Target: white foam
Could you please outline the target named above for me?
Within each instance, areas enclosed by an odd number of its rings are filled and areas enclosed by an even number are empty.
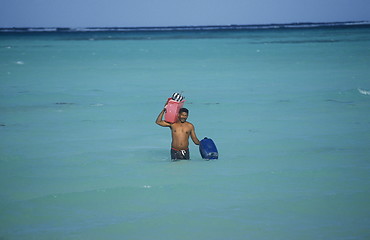
[[[18,62],[14,62],[19,65],[23,65],[25,63],[22,61],[16,61]]]
[[[365,90],[358,88],[358,90],[361,94],[366,95],[370,95],[370,91]]]

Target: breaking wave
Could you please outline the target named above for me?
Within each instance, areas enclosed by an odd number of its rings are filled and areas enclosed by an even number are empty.
[[[370,91],[365,90],[358,88],[359,93],[363,94],[364,95],[370,95]]]

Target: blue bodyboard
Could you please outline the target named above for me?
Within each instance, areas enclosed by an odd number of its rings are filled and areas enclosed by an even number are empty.
[[[208,159],[206,160],[214,159],[218,159],[218,151],[215,144],[212,139],[208,138],[204,138],[204,139],[200,141],[199,147],[200,153],[203,159]]]

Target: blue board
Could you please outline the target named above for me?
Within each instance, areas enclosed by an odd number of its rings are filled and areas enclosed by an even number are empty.
[[[199,147],[200,153],[203,159],[208,159],[206,160],[214,159],[218,159],[218,151],[215,144],[212,139],[211,139],[207,137],[200,141]]]

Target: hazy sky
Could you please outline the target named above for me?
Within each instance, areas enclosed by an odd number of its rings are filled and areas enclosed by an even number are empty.
[[[0,27],[103,27],[158,26],[203,25],[254,24],[305,22],[361,21],[370,21],[370,0],[0,0]]]

